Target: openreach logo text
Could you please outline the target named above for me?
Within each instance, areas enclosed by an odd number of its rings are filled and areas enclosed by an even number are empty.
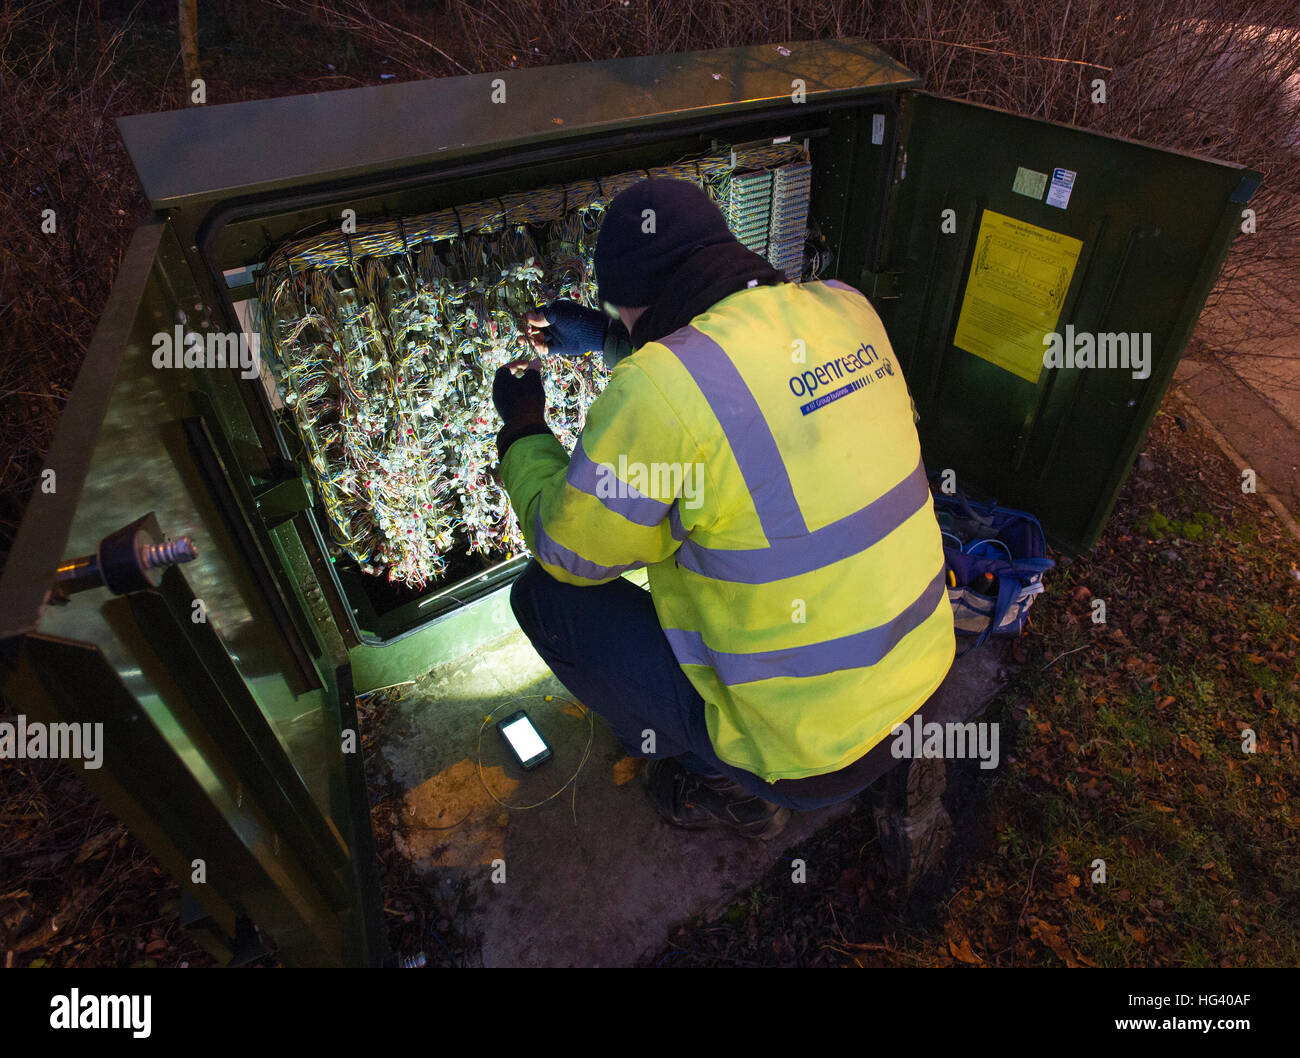
[[[68,994],[57,994],[51,998],[50,1026],[54,1029],[130,1029],[134,1038],[148,1038],[151,1033],[151,996],[81,994],[79,989],[73,987]]]
[[[1134,379],[1149,378],[1151,366],[1151,332],[1111,332],[1097,333],[1084,331],[1076,332],[1072,324],[1067,326],[1064,335],[1058,332],[1047,332],[1042,340],[1046,347],[1043,357],[1043,367],[1048,368],[1108,368],[1130,370]]]
[[[56,723],[28,722],[25,715],[19,714],[14,722],[0,722],[0,760],[17,759],[49,759],[82,760],[84,769],[97,770],[102,764],[103,750],[103,723]]]
[[[221,369],[240,368],[241,377],[249,380],[260,374],[259,337],[255,334],[251,336],[243,332],[210,332],[205,335],[193,331],[187,333],[181,325],[176,325],[171,332],[157,332],[150,341],[153,346],[152,363],[155,368]]]
[[[832,358],[814,368],[789,377],[788,386],[796,397],[813,395],[819,387],[824,387],[860,372],[865,372],[882,359],[871,344],[863,343],[855,351],[847,356]],[[889,374],[893,373],[891,364]]]
[[[978,759],[982,770],[997,768],[999,752],[999,724],[986,722],[950,723],[926,722],[918,712],[908,720],[895,724],[891,731],[894,740],[891,746],[892,756],[897,759]]]

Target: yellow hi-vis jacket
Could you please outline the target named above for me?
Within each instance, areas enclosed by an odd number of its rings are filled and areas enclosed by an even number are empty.
[[[502,478],[532,553],[548,573],[564,582],[594,586],[644,564],[657,614],[675,656],[704,700],[707,728],[718,758],[772,782],[833,772],[859,759],[923,704],[945,677],[955,653],[953,614],[945,590],[941,538],[921,457],[909,394],[881,321],[865,296],[843,283],[828,281],[754,287],[727,296],[684,327],[621,360],[592,406],[572,458],[551,435],[532,435],[512,443],[501,462]]]

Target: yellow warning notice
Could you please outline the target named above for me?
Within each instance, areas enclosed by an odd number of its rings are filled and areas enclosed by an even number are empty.
[[[974,257],[967,282],[953,342],[958,347],[984,359],[1034,384],[1042,369],[1046,335],[1057,330],[1062,305],[1083,245],[1081,241],[986,209],[982,217]]]

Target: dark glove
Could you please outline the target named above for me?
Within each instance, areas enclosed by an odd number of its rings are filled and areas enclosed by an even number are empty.
[[[494,378],[492,395],[495,408],[505,423],[525,419],[545,421],[545,394],[540,371],[534,366],[527,369],[520,378],[516,378],[509,367],[504,366],[498,369]]]
[[[503,366],[496,373],[493,384],[493,399],[494,405],[504,424],[497,436],[498,458],[504,456],[506,450],[513,441],[530,434],[550,432],[545,421],[545,394],[540,371],[535,367],[529,367],[520,378],[516,378],[509,367]]]
[[[557,300],[540,311],[548,323],[538,336],[546,343],[548,353],[566,358],[577,358],[592,352],[599,352],[603,350],[608,319],[602,312],[588,308],[569,300]]]

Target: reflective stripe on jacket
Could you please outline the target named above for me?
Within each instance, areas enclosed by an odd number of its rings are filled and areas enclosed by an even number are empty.
[[[679,663],[706,703],[707,728],[719,758],[773,782],[836,771],[864,755],[933,693],[951,666],[955,648],[952,611],[945,594],[942,549],[907,389],[881,322],[865,296],[840,282],[760,286],[733,293],[671,335],[643,346],[616,367],[605,390],[593,401],[572,459],[551,435],[526,436],[509,446],[501,474],[531,551],[552,577],[575,584],[598,584],[644,564],[658,616]]]

